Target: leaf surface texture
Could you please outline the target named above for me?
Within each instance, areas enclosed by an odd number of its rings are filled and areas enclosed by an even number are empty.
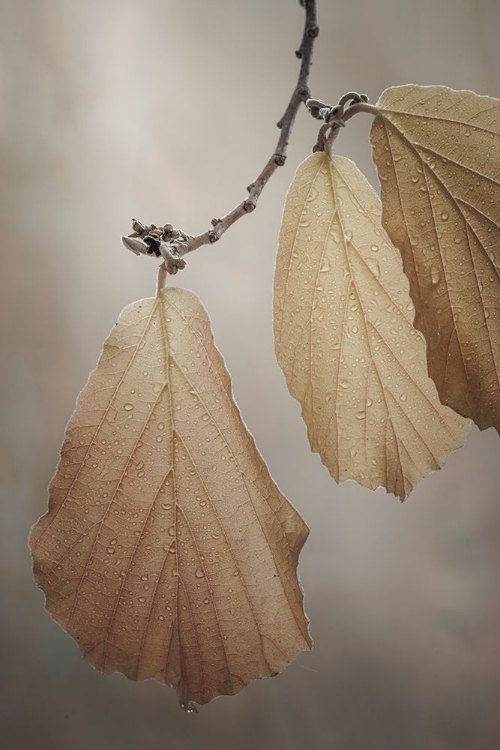
[[[174,687],[182,704],[205,703],[220,694],[234,694],[252,680],[279,672],[297,652],[311,647],[296,570],[299,553],[309,529],[275,486],[232,398],[231,383],[222,358],[214,344],[208,316],[197,298],[185,290],[169,288],[155,298],[139,301],[125,308],[105,344],[99,363],[79,397],[75,411],[67,427],[58,468],[50,486],[49,509],[33,529],[30,540],[37,582],[45,592],[47,610],[77,641],[86,660],[103,672],[121,671],[131,679],[155,678]]]
[[[373,123],[371,137],[374,157],[382,187],[383,224],[402,255],[405,272],[410,282],[410,291],[416,310],[415,326],[426,336],[429,372],[436,384],[441,400],[464,416],[472,417],[481,429],[493,426],[500,430],[500,101],[468,91],[454,91],[445,87],[424,87],[411,85],[385,90],[376,106],[379,112]]]
[[[275,279],[274,319],[276,355],[292,395],[300,401],[312,450],[317,452],[337,482],[352,478],[369,489],[381,486],[403,499],[420,479],[443,464],[449,452],[463,444],[468,423],[439,402],[433,381],[427,376],[424,339],[413,327],[414,310],[399,256],[382,228],[380,199],[353,163],[344,158],[315,153],[300,166],[287,196],[280,236]]]

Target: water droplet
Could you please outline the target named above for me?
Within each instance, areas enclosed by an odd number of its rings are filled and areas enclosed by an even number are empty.
[[[349,387],[349,382],[341,379],[340,381],[339,379],[339,386],[344,389],[348,389]]]
[[[129,403],[126,403],[124,406],[125,411],[129,411],[133,410],[134,407],[133,404]]]
[[[446,211],[442,211],[441,216],[442,221],[447,221],[449,217],[449,213]]]
[[[432,265],[431,270],[431,284],[435,286],[439,284],[441,277],[438,267]]]
[[[200,567],[196,570],[195,575],[197,578],[201,578],[205,576],[204,570]]]
[[[355,416],[357,417],[355,418],[359,420],[363,420],[366,418],[366,414],[365,411],[358,411]]]
[[[404,393],[400,395],[400,399],[403,403],[404,402],[407,400],[407,395],[408,394]]]
[[[146,600],[145,597],[139,597],[138,600],[141,603],[145,603]]]
[[[175,527],[173,526],[168,529],[168,532],[171,537],[175,536]]]
[[[465,134],[466,137],[470,137],[471,133],[470,129],[466,129]]]
[[[375,245],[372,245],[371,248],[372,252],[378,252],[379,250],[379,246]]]

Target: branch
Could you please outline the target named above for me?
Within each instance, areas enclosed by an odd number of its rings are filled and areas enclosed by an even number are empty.
[[[306,101],[310,95],[308,84],[312,62],[314,42],[319,32],[317,21],[317,0],[300,0],[300,4],[305,8],[305,25],[300,47],[295,54],[301,61],[300,71],[296,85],[284,114],[278,124],[281,132],[274,152],[258,176],[247,188],[248,196],[231,211],[221,218],[212,220],[212,228],[199,235],[191,236],[174,229],[170,224],[160,228],[153,225],[145,226],[135,220],[133,222],[133,233],[127,237],[122,237],[123,245],[135,253],[162,256],[168,273],[174,274],[186,265],[182,257],[204,245],[215,243],[235,222],[255,209],[260,195],[266,184],[279,166],[283,166],[286,160],[288,144],[300,104]]]

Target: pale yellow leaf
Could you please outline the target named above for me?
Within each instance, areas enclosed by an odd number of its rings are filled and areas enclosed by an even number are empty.
[[[380,224],[381,208],[379,198],[355,165],[345,158],[314,154],[300,166],[287,196],[280,237],[275,280],[274,317],[276,354],[292,395],[300,401],[312,451],[317,451],[334,478],[339,482],[350,478],[371,489],[381,486],[403,499],[420,479],[443,464],[449,452],[463,444],[468,423],[439,402],[433,381],[427,376],[424,339],[413,327],[414,310],[399,256]]]
[[[416,308],[415,326],[426,336],[429,373],[436,384],[441,400],[463,415],[472,417],[481,429],[493,426],[500,430],[500,101],[465,91],[454,91],[444,87],[404,86],[385,90],[376,106],[380,114],[375,118],[372,129],[373,154],[382,186],[383,224],[402,255],[405,272],[410,281],[410,292]]]
[[[182,705],[207,702],[219,694],[234,694],[254,679],[279,672],[297,652],[311,647],[296,571],[298,555],[308,533],[306,525],[275,486],[233,400],[230,379],[213,339],[207,314],[197,298],[185,290],[169,288],[156,298],[139,301],[125,308],[104,346],[96,371],[92,373],[68,425],[57,472],[50,486],[49,510],[34,527],[30,540],[37,582],[45,592],[47,610],[76,639],[85,658],[102,672],[122,671],[130,679],[156,678],[175,687]]]

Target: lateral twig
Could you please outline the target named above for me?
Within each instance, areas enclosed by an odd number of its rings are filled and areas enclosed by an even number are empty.
[[[314,43],[319,31],[317,16],[317,0],[298,0],[305,11],[305,22],[301,45],[295,54],[301,61],[299,76],[286,110],[277,125],[281,131],[275,150],[258,176],[247,188],[248,196],[222,218],[212,220],[212,227],[202,234],[192,236],[175,229],[168,224],[163,227],[153,225],[145,226],[135,220],[133,222],[133,233],[127,237],[122,237],[123,244],[129,249],[137,254],[147,254],[163,257],[167,272],[173,274],[186,265],[182,257],[204,245],[212,244],[218,241],[231,225],[256,208],[261,192],[278,167],[283,166],[286,160],[288,144],[300,105],[310,97],[309,84],[309,75],[312,63]]]
[[[305,104],[312,117],[319,120],[323,120],[324,124],[320,129],[318,134],[317,141],[313,149],[314,152],[325,151],[327,147],[331,148],[339,132],[341,127],[345,127],[346,122],[355,114],[362,111],[376,116],[378,112],[377,108],[369,104],[367,95],[354,92],[348,92],[341,97],[337,105],[333,106],[325,103],[324,101],[316,99],[308,99]]]

